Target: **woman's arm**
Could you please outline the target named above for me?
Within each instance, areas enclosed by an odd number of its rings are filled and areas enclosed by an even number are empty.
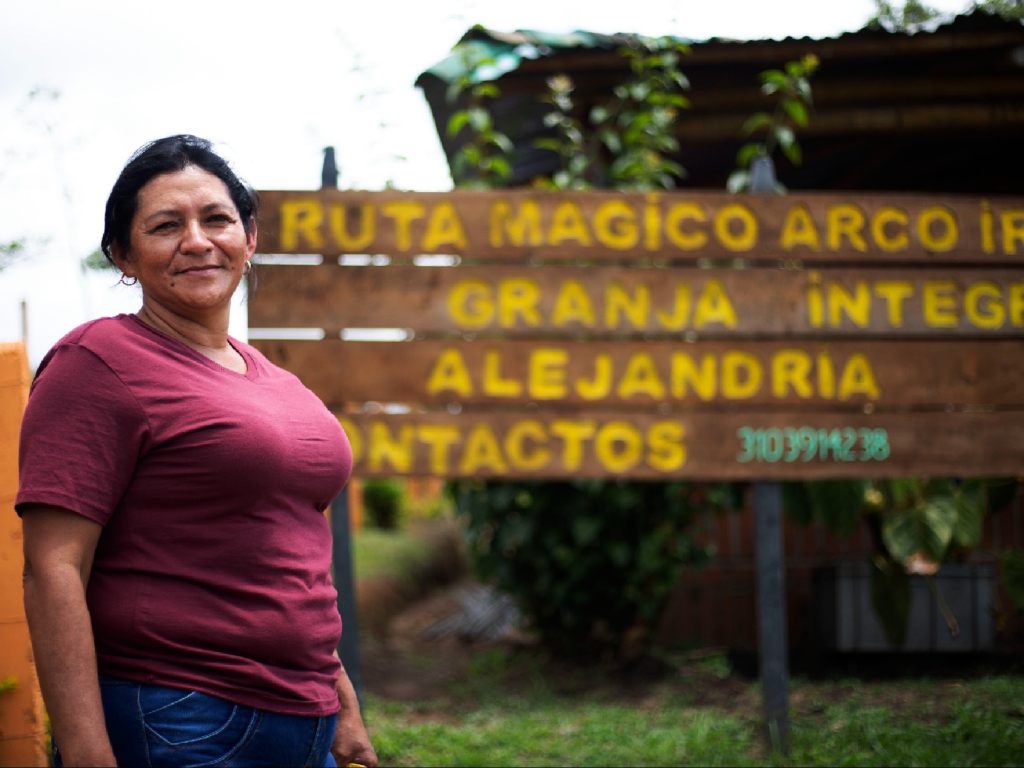
[[[56,506],[34,504],[21,507],[25,564],[23,580],[25,606],[39,682],[64,766],[87,765],[116,766],[106,729],[99,687],[94,640],[85,595],[93,558],[102,527],[86,517]]]
[[[377,756],[373,748],[361,716],[357,696],[343,665],[337,683],[337,689],[341,708],[338,714],[338,722],[331,751],[338,766],[343,767],[352,764],[373,768],[377,767]]]

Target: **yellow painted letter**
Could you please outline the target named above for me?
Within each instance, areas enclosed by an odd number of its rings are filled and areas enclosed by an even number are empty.
[[[324,241],[320,228],[323,218],[323,208],[317,200],[288,200],[281,203],[280,210],[280,241],[281,249],[285,251],[299,251],[299,238],[300,232],[305,242],[305,246],[315,253],[324,249]]]
[[[780,235],[780,247],[786,251],[792,251],[794,247],[800,245],[805,246],[814,251],[821,251],[821,245],[818,232],[809,211],[805,205],[799,204],[789,209]]]
[[[426,389],[428,394],[435,395],[445,391],[450,391],[462,396],[468,396],[472,395],[473,388],[467,367],[460,351],[454,348],[450,348],[443,351],[438,358],[427,382]]]
[[[627,250],[634,247],[639,239],[639,230],[635,213],[629,205],[620,200],[613,200],[601,204],[597,209],[593,218],[594,232],[598,242],[614,250]],[[617,218],[622,222],[617,227],[612,224]]]
[[[463,227],[455,208],[451,203],[440,203],[434,207],[428,220],[426,231],[423,237],[422,247],[423,251],[434,251],[443,245],[451,245],[460,250],[467,248],[467,242]]]
[[[493,204],[490,217],[490,245],[495,248],[502,247],[505,243],[505,233],[512,245],[520,246],[525,245],[536,246],[542,243],[540,220],[540,210],[536,201],[526,200],[520,206],[516,214],[512,214],[511,205],[506,201],[499,200]]]
[[[839,399],[844,400],[848,399],[853,395],[859,393],[865,394],[868,398],[873,400],[879,398],[880,392],[872,368],[867,358],[862,353],[857,353],[850,356],[844,368],[839,387]]]
[[[409,250],[412,246],[411,223],[425,215],[426,208],[420,203],[404,201],[387,203],[382,206],[382,214],[394,219],[395,225],[395,244],[397,249],[403,251]]]
[[[761,364],[755,356],[743,352],[731,351],[722,355],[721,386],[722,395],[727,399],[745,399],[754,396],[760,388],[763,376],[763,372]]]

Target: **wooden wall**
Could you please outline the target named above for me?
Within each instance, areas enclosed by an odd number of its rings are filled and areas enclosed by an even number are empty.
[[[18,486],[18,442],[21,422],[31,380],[24,343],[0,344],[0,678],[17,677],[18,688],[0,695],[0,766],[46,766],[47,762],[44,745],[45,733],[43,703],[36,676],[22,596],[23,553],[20,521],[13,508]]]
[[[754,520],[749,501],[742,511],[704,519],[701,524],[701,540],[715,547],[717,554],[703,569],[684,574],[664,613],[659,632],[659,642],[665,646],[692,645],[700,647],[720,647],[743,652],[754,652],[757,648],[755,595]],[[812,576],[815,568],[833,565],[839,560],[865,560],[873,551],[869,532],[864,524],[850,539],[844,540],[826,530],[820,522],[806,528],[798,527],[784,516],[784,539],[789,645],[793,651],[814,651]],[[998,579],[998,552],[1011,547],[1024,548],[1024,494],[1019,493],[1004,509],[986,518],[981,545],[971,553],[971,562],[995,564]],[[1001,586],[998,591],[996,653],[1021,653],[1024,649],[1024,614],[1015,610]]]

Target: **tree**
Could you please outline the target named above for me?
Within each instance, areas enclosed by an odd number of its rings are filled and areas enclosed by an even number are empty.
[[[940,11],[917,0],[907,0],[902,6],[883,0],[874,0],[876,8],[875,14],[870,18],[865,26],[879,26],[890,32],[899,31],[912,31],[916,26],[931,20],[941,15]]]
[[[942,12],[917,0],[907,0],[902,6],[885,0],[874,0],[876,8],[874,15],[866,23],[866,27],[879,26],[889,31],[915,31],[917,26],[942,16]],[[966,5],[964,12],[968,13],[979,10],[998,15],[1007,20],[1024,21],[1024,0],[981,0]]]
[[[998,15],[1005,19],[1010,20],[1024,21],[1024,0],[982,0],[982,2],[975,3],[974,8],[984,10]]]

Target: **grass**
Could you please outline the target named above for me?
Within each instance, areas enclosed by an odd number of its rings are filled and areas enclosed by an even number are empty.
[[[399,580],[407,577],[430,559],[430,548],[424,540],[408,529],[384,530],[373,528],[364,528],[353,536],[353,553],[356,578],[361,580],[380,576],[391,577]]]
[[[496,766],[515,765],[879,765],[1024,765],[1024,676],[987,676],[965,681],[904,680],[870,683],[854,679],[834,681],[793,680],[791,687],[791,751],[787,758],[766,754],[760,734],[760,692],[758,684],[729,673],[726,658],[674,663],[672,672],[656,681],[636,681],[608,671],[562,668],[534,653],[511,653],[497,648],[473,655],[462,677],[423,701],[395,702],[367,694],[365,714],[382,765]]]

